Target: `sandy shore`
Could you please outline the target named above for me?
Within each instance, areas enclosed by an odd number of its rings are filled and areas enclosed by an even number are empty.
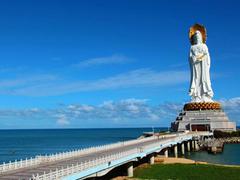
[[[179,158],[169,157],[167,158],[163,156],[159,156],[155,157],[155,163],[170,164],[180,163],[181,164],[207,164],[207,162],[199,161],[197,161],[189,159],[183,158]]]

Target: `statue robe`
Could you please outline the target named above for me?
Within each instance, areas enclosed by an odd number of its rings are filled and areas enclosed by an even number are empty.
[[[210,74],[209,72],[210,68],[210,58],[207,46],[203,43],[199,43],[191,46],[189,59],[190,63],[191,75],[191,82],[189,92],[189,94],[192,98],[192,102],[212,102],[213,92],[211,87]],[[201,61],[197,60],[196,56],[197,57],[202,55],[204,55]]]

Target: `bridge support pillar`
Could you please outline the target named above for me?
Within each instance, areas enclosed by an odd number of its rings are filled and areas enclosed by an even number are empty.
[[[199,149],[198,141],[195,140],[194,143],[195,141],[195,150],[198,151]]]
[[[168,157],[168,149],[167,147],[164,151],[164,154],[167,159]]]
[[[187,141],[187,150],[189,153],[191,149],[190,148],[190,143],[191,142]]]
[[[154,155],[152,153],[149,158],[149,163],[150,165],[154,164]]]
[[[195,148],[195,144],[194,140],[191,141],[192,145],[192,149],[194,152]]]
[[[183,156],[185,153],[185,148],[184,141],[181,145],[181,152]]]
[[[129,162],[131,163],[128,163],[127,172],[128,177],[133,177],[133,162]]]
[[[174,147],[174,153],[176,159],[178,156],[178,146],[176,144]]]

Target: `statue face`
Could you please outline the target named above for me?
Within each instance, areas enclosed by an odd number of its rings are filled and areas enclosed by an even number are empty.
[[[194,35],[194,43],[197,44],[202,43],[202,36],[200,31],[196,31]]]

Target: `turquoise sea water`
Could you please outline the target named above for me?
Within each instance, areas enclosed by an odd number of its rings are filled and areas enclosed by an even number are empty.
[[[204,151],[187,153],[186,156],[188,158],[195,160],[201,161],[205,161],[211,163],[223,164],[234,165],[240,165],[240,144],[225,144],[224,147],[224,149],[222,153],[214,154],[209,154],[208,152]]]
[[[134,139],[142,135],[142,133],[148,131],[152,131],[152,128],[117,128],[115,129],[56,129],[34,130],[0,130],[0,163],[33,157],[37,155],[44,154],[48,154],[82,148],[123,141]],[[221,154],[213,155],[206,152],[193,152],[189,154],[185,154],[187,158],[215,163],[228,164],[236,164],[240,165],[240,144],[227,144],[224,148],[224,152]],[[155,131],[166,130],[166,128],[159,128]]]

